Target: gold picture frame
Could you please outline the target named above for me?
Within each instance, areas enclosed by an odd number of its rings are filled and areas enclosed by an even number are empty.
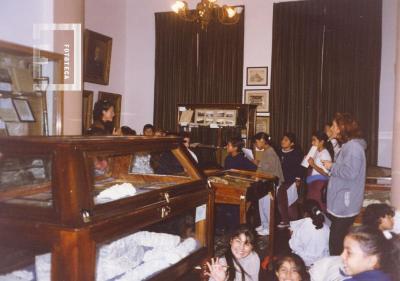
[[[93,114],[93,105],[94,95],[93,91],[85,90],[83,91],[82,104],[82,129],[84,133],[89,129],[92,124]]]
[[[270,132],[270,117],[268,116],[257,116],[256,119],[256,133],[263,132],[269,134]]]
[[[112,38],[90,30],[85,30],[84,39],[84,81],[98,84],[107,85],[109,84],[109,76],[111,60],[112,42]]]
[[[268,67],[247,67],[246,84],[248,86],[267,86],[268,84]]]
[[[98,100],[107,100],[111,102],[114,106],[114,111],[115,115],[113,121],[115,129],[116,128],[120,128],[121,113],[122,95],[114,93],[105,92],[99,91]]]
[[[269,110],[269,90],[267,89],[254,89],[248,90],[250,89],[246,90],[245,91],[245,103],[248,104],[253,104],[257,105],[257,112],[268,112]]]

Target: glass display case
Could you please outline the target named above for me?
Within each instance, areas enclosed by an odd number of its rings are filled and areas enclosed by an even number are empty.
[[[0,261],[0,280],[22,275],[27,278],[18,280],[177,280],[212,255],[212,224],[214,196],[202,173],[197,170],[190,155],[177,137],[3,137],[0,140],[0,253],[13,253],[13,257]]]

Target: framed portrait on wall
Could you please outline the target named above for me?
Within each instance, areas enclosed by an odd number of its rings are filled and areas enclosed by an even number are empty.
[[[111,102],[114,106],[114,111],[115,115],[113,120],[115,129],[120,127],[121,113],[121,105],[122,97],[120,94],[105,92],[99,91],[98,100],[107,100]]]
[[[246,90],[245,91],[245,103],[248,104],[253,104],[257,105],[257,112],[268,112],[269,110],[269,90],[267,89],[253,89],[250,90],[248,89]]]
[[[85,30],[84,37],[84,81],[98,84],[107,85],[109,84],[109,76],[111,59],[112,43],[112,38],[90,30]]]
[[[84,90],[83,92],[82,103],[82,128],[83,132],[86,132],[90,127],[92,123],[93,115],[93,98],[94,94],[93,91]]]
[[[256,119],[256,133],[263,132],[269,134],[270,132],[270,117],[266,116],[257,116]]]
[[[268,67],[247,67],[247,75],[246,82],[247,86],[267,86],[268,84]]]

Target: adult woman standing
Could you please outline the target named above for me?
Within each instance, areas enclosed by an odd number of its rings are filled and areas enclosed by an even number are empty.
[[[324,166],[330,171],[330,178],[327,190],[327,211],[332,221],[330,232],[329,246],[331,255],[340,255],[343,250],[343,242],[349,228],[354,222],[355,218],[360,212],[364,196],[366,168],[366,159],[365,155],[366,143],[361,137],[361,131],[358,123],[349,113],[336,113],[334,117],[331,129],[334,138],[337,138],[342,144],[341,150],[337,157],[336,162],[326,161],[323,162]]]

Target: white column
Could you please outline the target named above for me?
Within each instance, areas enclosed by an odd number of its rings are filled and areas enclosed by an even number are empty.
[[[398,5],[397,10],[397,37],[396,44],[397,42],[396,51],[396,64],[395,69],[396,81],[395,96],[394,119],[393,137],[392,154],[392,182],[391,199],[392,205],[398,209],[400,209],[400,5]]]

